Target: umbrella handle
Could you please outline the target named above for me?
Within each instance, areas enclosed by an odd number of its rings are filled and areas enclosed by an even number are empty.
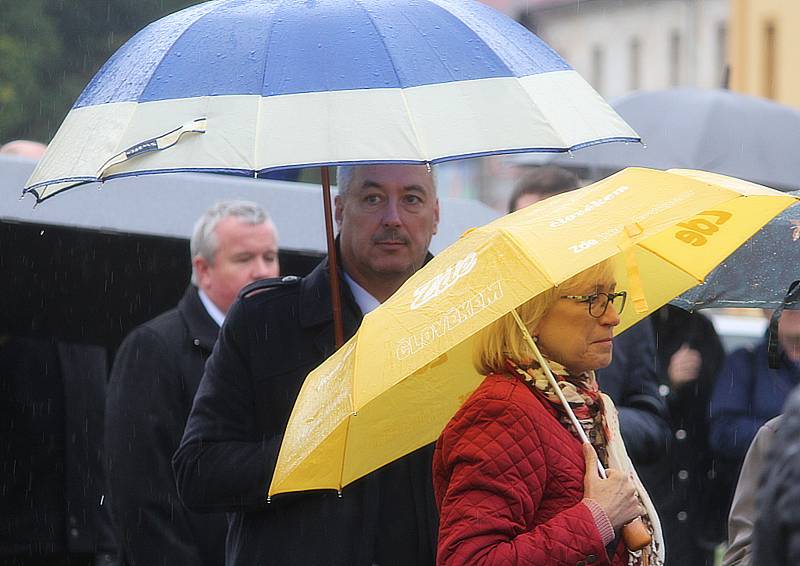
[[[566,411],[582,442],[591,445],[589,439],[565,397],[545,360],[522,320],[514,308],[511,312],[526,341],[536,356],[539,363],[546,373],[548,380]],[[652,541],[652,534],[639,516],[637,518],[623,526],[622,535],[625,544],[628,549],[635,552],[649,546]],[[604,479],[608,478],[606,471],[598,458],[596,459],[599,476]]]

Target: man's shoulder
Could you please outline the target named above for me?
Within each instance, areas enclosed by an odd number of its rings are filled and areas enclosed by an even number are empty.
[[[252,283],[243,288],[239,294],[239,298],[245,300],[249,300],[257,297],[270,299],[277,296],[284,296],[287,294],[297,293],[299,291],[302,278],[294,275],[277,277],[259,280]]]
[[[125,338],[124,343],[139,343],[146,342],[156,337],[162,341],[168,342],[181,334],[186,326],[176,306],[135,327]]]

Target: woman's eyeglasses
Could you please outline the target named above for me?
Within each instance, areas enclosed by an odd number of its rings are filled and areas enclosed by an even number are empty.
[[[618,314],[622,313],[626,303],[627,291],[619,291],[621,292],[609,293],[600,292],[589,295],[564,295],[559,298],[575,300],[579,302],[588,303],[588,308],[590,316],[597,318],[601,318],[606,312],[609,304],[613,303],[615,309]]]

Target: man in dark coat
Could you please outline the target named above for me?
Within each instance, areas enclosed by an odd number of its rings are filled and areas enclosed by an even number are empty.
[[[0,456],[0,562],[4,564],[67,564],[91,566],[117,563],[105,492],[102,462],[103,407],[107,370],[106,351],[98,346],[63,343],[50,339],[0,335],[0,436],[3,440],[3,450]]]
[[[226,554],[228,566],[315,564],[354,566],[433,565],[437,525],[430,474],[432,448],[427,446],[345,487],[341,494],[320,492],[281,495],[268,502],[267,492],[290,411],[306,375],[335,351],[327,259],[304,279],[288,278],[255,284],[245,291],[230,312],[207,366],[174,464],[181,497],[191,509],[230,512],[230,526]],[[426,261],[428,244],[438,225],[438,202],[430,170],[416,165],[373,165],[340,169],[336,216],[340,229],[338,244],[341,259],[344,326],[346,336],[352,336],[364,315],[386,299]]]
[[[127,566],[190,565],[223,565],[227,522],[223,514],[199,515],[185,509],[178,496],[171,467],[171,458],[178,445],[207,359],[213,347],[226,312],[242,287],[253,281],[278,274],[277,237],[273,223],[262,209],[253,203],[237,201],[219,203],[207,211],[197,222],[191,242],[193,270],[192,283],[176,307],[139,327],[126,337],[117,354],[110,381],[107,402],[108,419],[105,438],[113,518]]]

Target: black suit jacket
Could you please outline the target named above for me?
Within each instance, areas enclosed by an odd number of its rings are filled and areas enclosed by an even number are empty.
[[[196,287],[190,285],[177,307],[138,327],[126,337],[116,356],[109,385],[106,408],[107,417],[105,442],[113,520],[124,559],[129,566],[186,565],[221,565],[224,561],[224,543],[227,527],[224,515],[201,515],[190,512],[180,502],[172,473],[171,458],[178,445],[208,357],[217,338],[218,327],[202,305]]]
[[[417,545],[421,565],[434,563],[437,524],[430,476],[432,447],[426,447],[346,487],[340,497],[333,491],[280,495],[267,503],[267,493],[285,427],[305,376],[335,351],[327,259],[304,279],[286,278],[261,285],[270,290],[243,295],[229,313],[205,372],[174,464],[180,494],[191,509],[231,512],[227,552],[227,565],[312,564],[351,566],[370,566],[375,558],[374,542],[381,525],[378,519],[382,491],[388,485],[380,479],[394,466],[406,466],[411,484],[409,491],[417,517],[394,527],[410,545]],[[342,287],[345,336],[352,336],[363,318],[345,282]]]

